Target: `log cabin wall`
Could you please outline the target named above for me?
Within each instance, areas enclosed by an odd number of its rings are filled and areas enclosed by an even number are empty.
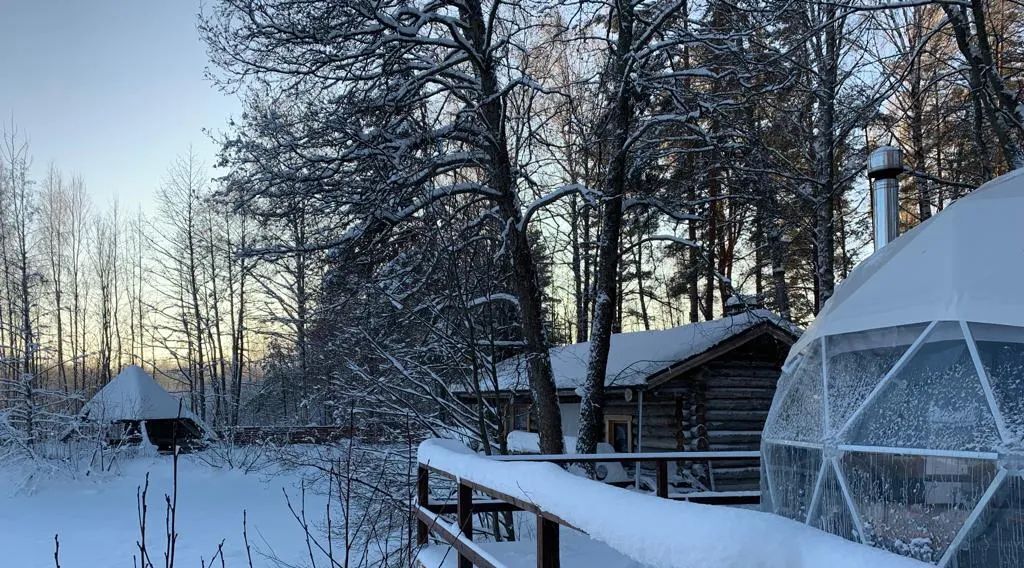
[[[605,410],[606,416],[629,416],[633,420],[633,451],[759,450],[763,428],[790,343],[780,340],[769,334],[764,334],[743,345],[697,367],[679,375],[644,393],[643,432],[639,436],[638,399],[628,402],[610,391]],[[680,472],[687,470],[708,489],[723,490],[756,490],[759,486],[759,468],[756,461],[718,462],[712,472],[703,464],[680,464]]]

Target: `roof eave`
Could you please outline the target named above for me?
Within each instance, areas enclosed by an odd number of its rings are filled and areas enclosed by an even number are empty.
[[[639,388],[652,389],[748,343],[764,335],[770,335],[788,346],[792,346],[799,338],[794,333],[771,321],[765,321],[754,325],[741,332],[730,337],[697,354],[668,366],[648,376]]]

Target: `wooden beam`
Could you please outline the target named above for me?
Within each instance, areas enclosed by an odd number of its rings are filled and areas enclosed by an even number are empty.
[[[739,451],[696,451],[662,452],[616,453],[592,454],[527,454],[492,456],[495,461],[517,461],[563,463],[580,463],[658,461],[698,460],[705,461],[713,460],[760,459],[760,451],[754,450],[743,450]],[[454,478],[451,474],[440,472],[444,475]],[[432,471],[440,471],[433,468]]]
[[[426,464],[418,464],[416,517],[418,542],[423,545],[431,531],[455,549],[458,555],[458,568],[503,568],[497,560],[473,542],[473,513],[518,510],[534,513],[537,520],[537,568],[560,568],[560,524],[578,530],[568,522],[523,498],[513,496]],[[670,461],[689,460],[712,461],[760,458],[760,451],[679,452],[651,452],[631,454],[541,455],[496,456],[494,461],[542,461],[567,463],[576,462],[635,462],[654,461],[656,468],[656,493],[658,497],[712,504],[749,504],[760,502],[759,492],[717,492],[686,494],[669,494],[668,465]],[[451,501],[429,502],[429,477],[432,472],[454,480],[457,484],[457,498],[453,505]],[[474,491],[490,496],[492,500],[473,503]],[[439,515],[443,512],[456,514],[457,524],[453,525]]]
[[[548,519],[541,515],[537,515],[537,539],[536,546],[537,568],[560,568],[560,528],[558,524]]]
[[[553,514],[542,510],[531,502],[512,496],[491,488],[483,486],[469,480],[463,479],[460,482],[475,490],[500,500],[513,504],[521,510],[542,516],[558,524],[579,530],[570,523]]]
[[[471,541],[473,529],[472,522],[473,518],[472,505],[472,488],[461,482],[458,484],[457,497],[457,511],[458,527],[463,537]],[[458,560],[458,568],[473,568],[473,563],[471,559],[459,551]]]
[[[712,505],[757,505],[761,503],[760,496],[745,496],[739,495],[737,496],[728,496],[714,497],[710,496],[704,497],[696,497],[684,499],[678,499],[694,503]]]
[[[416,514],[419,521],[427,525],[431,531],[437,534],[439,538],[454,548],[458,554],[460,559],[467,558],[471,565],[480,568],[507,568],[470,539],[466,538],[457,527],[447,522],[438,515],[423,507],[417,507]]]
[[[489,500],[473,500],[472,509],[474,514],[479,514],[509,512],[519,511],[520,509],[514,505],[497,499]],[[438,514],[455,514],[457,511],[457,501],[431,501],[426,506],[426,508]]]
[[[430,471],[425,465],[419,465],[417,475],[417,502],[420,507],[427,506],[429,501],[429,475]],[[429,530],[426,524],[422,521],[417,521],[417,545],[424,545],[428,542]]]

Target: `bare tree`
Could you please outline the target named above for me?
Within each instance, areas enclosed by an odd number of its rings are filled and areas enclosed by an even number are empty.
[[[48,278],[53,300],[53,317],[55,325],[55,334],[52,341],[56,344],[56,363],[59,380],[64,392],[68,394],[69,388],[65,362],[65,320],[66,300],[64,295],[65,275],[68,271],[66,264],[69,257],[69,246],[70,196],[63,178],[55,165],[51,164],[43,184],[42,207],[41,215],[42,221],[44,246],[48,263]]]
[[[158,196],[161,210],[161,221],[164,229],[160,239],[151,240],[151,245],[159,257],[162,281],[161,296],[172,303],[164,313],[174,314],[171,320],[180,323],[179,327],[163,337],[164,346],[170,349],[189,388],[193,398],[193,410],[205,420],[207,412],[207,381],[209,360],[212,349],[209,329],[210,319],[206,311],[204,276],[208,253],[202,242],[202,235],[207,181],[204,169],[195,153],[190,150],[173,162]],[[185,348],[181,350],[179,342],[184,342]]]
[[[556,453],[562,449],[561,423],[550,365],[541,290],[526,225],[537,207],[524,206],[519,197],[524,169],[514,162],[509,143],[509,95],[519,89],[538,89],[515,66],[529,39],[522,6],[472,1],[453,7],[432,4],[417,9],[399,1],[381,5],[349,4],[342,8],[330,2],[295,4],[233,1],[221,3],[200,25],[215,61],[231,84],[270,83],[297,102],[301,92],[330,92],[339,114],[328,118],[333,127],[324,131],[311,113],[303,114],[302,123],[287,116],[290,109],[267,109],[250,115],[265,118],[247,125],[263,144],[229,144],[226,155],[245,177],[230,186],[238,201],[252,206],[258,199],[299,189],[301,198],[323,203],[326,195],[346,210],[350,231],[319,246],[338,247],[387,237],[391,228],[408,221],[432,203],[460,197],[489,201],[493,206],[487,217],[503,227],[504,253],[510,257],[530,370],[531,391],[538,410],[543,450]],[[279,137],[297,135],[300,129],[310,151],[302,150]],[[325,144],[345,149],[330,159],[314,148]],[[542,199],[541,205],[575,190],[568,188]],[[279,175],[293,183],[280,184],[273,180]],[[286,171],[268,172],[284,163]],[[300,101],[316,107],[314,98]]]

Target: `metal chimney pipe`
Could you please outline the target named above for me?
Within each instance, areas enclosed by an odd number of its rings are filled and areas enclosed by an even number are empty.
[[[902,151],[896,147],[886,145],[878,148],[871,153],[868,158],[867,169],[868,176],[872,183],[873,222],[874,228],[874,247],[876,251],[881,249],[897,237],[899,233],[899,184],[898,177],[903,171]]]

